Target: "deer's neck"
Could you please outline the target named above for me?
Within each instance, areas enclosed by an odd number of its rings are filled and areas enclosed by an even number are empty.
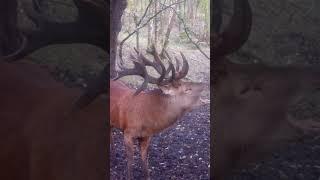
[[[179,102],[178,98],[174,96],[170,96],[163,94],[146,94],[146,101],[149,101],[144,104],[145,108],[145,109],[149,109],[149,111],[145,111],[143,119],[144,126],[145,126],[152,131],[156,133],[161,131],[167,128],[175,123],[188,109],[182,105],[184,103]]]

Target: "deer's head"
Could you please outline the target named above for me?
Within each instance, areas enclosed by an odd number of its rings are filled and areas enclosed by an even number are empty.
[[[182,79],[188,74],[189,66],[188,62],[186,58],[183,53],[180,53],[182,58],[182,67],[180,62],[176,56],[175,58],[176,62],[176,66],[175,68],[172,62],[172,59],[169,54],[165,51],[165,54],[168,60],[168,65],[167,69],[161,60],[154,46],[153,45],[151,53],[154,58],[154,62],[148,59],[141,53],[135,49],[138,56],[137,58],[131,54],[131,59],[134,64],[134,68],[130,69],[125,68],[121,66],[121,71],[118,72],[118,76],[114,79],[116,80],[124,76],[133,75],[138,75],[144,78],[144,81],[140,88],[137,89],[134,95],[137,95],[145,89],[149,83],[157,85],[160,90],[161,90],[161,94],[182,105],[186,107],[191,107],[197,103],[199,99],[201,93],[204,89],[205,85],[203,83],[182,81]],[[151,66],[157,71],[160,76],[156,78],[148,74],[145,66]]]
[[[312,131],[320,126],[313,122],[297,126],[298,123],[288,117],[289,104],[296,98],[300,91],[305,90],[314,86],[320,81],[314,77],[319,77],[320,72],[320,68],[312,68],[292,66],[284,67],[273,67],[261,64],[241,64],[233,63],[225,56],[238,50],[246,41],[250,33],[252,18],[251,8],[247,0],[233,0],[234,12],[230,23],[222,33],[216,32],[214,35],[214,47],[213,51],[214,61],[214,99],[214,112],[215,118],[214,125],[215,131],[214,146],[215,164],[214,173],[215,179],[224,179],[230,172],[233,168],[245,166],[249,162],[260,159],[273,150],[286,144],[287,140],[296,138],[300,136],[300,130]],[[314,128],[305,128],[309,126]]]

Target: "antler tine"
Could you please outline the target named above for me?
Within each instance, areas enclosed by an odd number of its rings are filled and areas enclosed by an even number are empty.
[[[169,78],[169,74],[171,70],[172,71],[174,68],[174,67],[171,61],[168,61],[169,65],[167,69],[165,74],[165,78]]]
[[[165,68],[163,64],[159,64],[162,68],[162,72],[160,77],[158,78],[153,77],[148,74],[146,68],[146,64],[144,64],[144,62],[141,57],[141,53],[138,53],[140,57],[136,58],[131,54],[131,59],[134,65],[134,67],[132,68],[127,68],[121,67],[121,71],[118,71],[117,76],[112,80],[117,80],[122,77],[132,75],[136,75],[140,76],[144,78],[144,82],[143,83],[137,90],[134,94],[135,95],[137,95],[142,91],[147,88],[148,83],[156,84],[160,85],[163,80],[165,75]]]
[[[161,65],[161,62],[160,64],[158,63],[153,62],[149,60],[140,52],[135,48],[134,49],[143,62],[146,66],[151,66],[160,74],[162,74],[163,69]]]
[[[134,47],[134,49],[138,56],[140,56],[142,61],[143,61],[145,65],[150,66],[152,66],[154,63],[149,60],[144,56],[143,56],[141,52],[136,49],[136,47]]]
[[[240,48],[248,39],[251,30],[252,20],[252,13],[250,5],[248,1],[249,0],[234,0],[233,3],[233,15],[229,24],[222,34],[217,34],[219,38],[214,40],[214,45],[213,43],[214,50],[214,54],[213,52],[214,57],[220,57],[233,52]]]
[[[147,71],[145,65],[143,63],[136,59],[132,59],[134,66],[135,67],[130,69],[122,67],[120,72],[118,72],[117,77],[112,80],[116,80],[122,77],[130,75],[138,75],[142,77],[143,77],[144,81],[143,83],[137,90],[134,94],[134,96],[138,95],[140,92],[147,88],[147,84],[149,83],[150,79],[149,80],[150,76],[147,73]]]
[[[173,64],[171,60],[170,61],[169,59],[168,64],[169,62],[168,73],[170,72],[169,69],[173,70],[172,71],[172,74],[170,80],[169,78],[168,82],[173,82],[176,78],[176,72]]]
[[[136,67],[140,68],[142,72],[142,76],[144,80],[144,81],[140,87],[138,88],[134,94],[134,96],[138,95],[141,92],[145,89],[146,89],[148,84],[150,80],[150,76],[147,73],[146,67],[145,66],[142,62],[138,61],[137,61],[133,59],[133,61]]]
[[[175,57],[176,63],[176,71],[179,72],[180,70],[180,62],[177,57]]]
[[[181,69],[181,71],[176,70],[178,71],[176,78],[177,80],[180,79],[184,78],[188,73],[189,69],[189,65],[187,60],[183,53],[181,51],[180,53],[183,60],[183,65]]]
[[[162,81],[159,85],[165,85],[171,83],[175,80],[175,73],[177,72],[175,72],[173,63],[169,60],[168,62],[169,64],[168,70],[169,68],[170,70],[165,71],[169,73],[170,71],[171,69],[172,71],[172,73],[171,78],[167,78]]]
[[[149,82],[149,76],[147,75],[147,71],[145,67],[142,63],[138,62],[137,64],[140,64],[138,65],[143,67],[143,73],[146,75],[142,78],[144,78],[144,82],[142,84],[136,91],[134,94],[135,97],[137,95],[145,89],[146,89]]]
[[[116,80],[125,76],[132,75],[138,75],[144,77],[145,75],[144,71],[145,69],[145,65],[141,62],[138,60],[131,54],[130,57],[134,65],[134,67],[132,68],[126,68],[122,66],[118,67],[122,70],[117,72],[117,77],[116,77],[112,80]]]
[[[173,79],[174,79],[176,75],[176,71],[173,65],[171,56],[169,54],[166,50],[164,50],[165,54],[166,55],[168,59],[169,65],[172,64],[172,66],[169,66],[167,70],[166,75],[168,75],[170,71],[171,70],[175,72],[172,74],[174,78]],[[170,78],[172,79],[172,77]]]
[[[163,64],[159,55],[154,45],[151,46],[152,50],[151,52],[153,55],[156,63],[160,65],[161,69],[161,73],[159,73],[160,75],[158,82],[159,83],[164,80],[164,79],[166,75],[166,70],[164,64]]]
[[[170,62],[172,63],[172,59],[171,58],[166,50],[164,50],[164,52],[167,58],[169,63],[169,67],[167,69],[165,74],[165,78],[168,78],[170,71],[172,71],[174,68],[173,63],[171,67]]]
[[[171,78],[166,82],[171,82],[175,80],[176,78],[176,71],[173,65],[172,60],[172,59],[166,50],[164,51],[168,59],[169,65],[168,69],[167,70],[166,74],[170,72],[170,70],[172,70],[172,74]]]

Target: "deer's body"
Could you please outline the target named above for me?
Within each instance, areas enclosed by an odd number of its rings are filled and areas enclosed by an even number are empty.
[[[175,99],[170,96],[163,93],[159,90],[155,90],[148,92],[143,92],[137,96],[133,96],[134,90],[129,88],[125,85],[120,82],[116,81],[110,81],[110,95],[111,103],[110,109],[111,115],[110,124],[115,127],[121,129],[125,131],[130,131],[131,136],[136,138],[141,137],[153,136],[155,134],[170,126],[175,122],[189,109],[192,107],[184,107],[180,99]]]
[[[133,140],[136,139],[140,140],[141,155],[143,162],[144,172],[146,177],[149,178],[147,157],[149,144],[152,136],[160,132],[169,127],[188,111],[198,104],[199,96],[204,86],[199,83],[188,83],[184,86],[188,86],[192,87],[195,94],[188,97],[182,91],[178,94],[174,96],[166,94],[159,90],[155,90],[148,92],[142,92],[136,96],[133,95],[135,90],[128,87],[122,83],[117,81],[111,81],[110,84],[110,123],[111,127],[119,128],[124,132],[124,136],[128,161],[128,178],[132,178],[132,169],[131,165],[133,161]]]
[[[145,177],[149,179],[148,162],[147,157],[149,144],[152,136],[162,131],[175,123],[183,115],[198,105],[200,95],[204,88],[204,84],[193,82],[186,82],[179,80],[187,74],[189,66],[186,59],[182,53],[183,65],[180,72],[176,72],[171,62],[169,61],[172,72],[172,76],[169,80],[164,78],[165,73],[170,71],[165,69],[155,49],[153,53],[157,64],[147,60],[138,52],[141,59],[150,64],[156,69],[157,67],[161,66],[162,70],[157,70],[161,75],[159,79],[153,80],[147,73],[145,66],[142,62],[134,61],[135,65],[135,69],[131,69],[119,72],[120,76],[133,75],[132,72],[140,75],[158,85],[159,89],[147,92],[143,92],[141,88],[137,91],[130,88],[118,81],[110,81],[110,114],[111,112],[110,123],[111,127],[120,128],[124,133],[124,140],[126,147],[127,155],[128,179],[132,179],[133,145],[133,140],[137,138],[140,142],[141,152]],[[134,92],[141,92],[138,94]],[[177,67],[179,64],[177,61]]]
[[[9,64],[4,62],[0,62],[0,97],[1,101],[0,106],[0,135],[0,179],[21,180],[19,179],[34,180],[45,180],[100,179],[105,179],[105,166],[107,147],[105,142],[106,138],[105,133],[106,129],[107,103],[106,99],[99,98],[87,107],[78,111],[72,111],[74,102],[81,93],[80,89],[73,89],[65,87],[62,83],[56,82],[47,71],[37,65],[23,62]]]

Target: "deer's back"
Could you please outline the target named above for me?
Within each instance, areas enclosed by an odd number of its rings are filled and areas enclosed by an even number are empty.
[[[40,68],[39,66],[22,63],[15,63],[11,64],[0,62],[0,82],[1,86],[0,91],[0,136],[0,179],[12,179],[10,180],[31,179],[37,180],[44,179],[50,180],[57,179],[86,179],[103,175],[103,170],[98,173],[99,167],[104,167],[105,160],[100,157],[95,157],[103,153],[97,151],[104,151],[106,123],[107,109],[106,102],[100,99],[93,103],[83,110],[76,113],[69,113],[74,101],[80,94],[80,90],[67,88],[61,83],[56,82],[45,69]],[[83,170],[78,173],[74,170]],[[105,111],[101,110],[103,107]]]

